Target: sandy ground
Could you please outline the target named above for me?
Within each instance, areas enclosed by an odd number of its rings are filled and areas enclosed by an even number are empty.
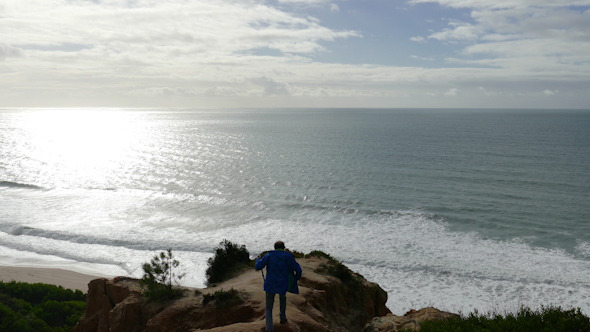
[[[0,266],[0,280],[6,282],[13,281],[11,280],[30,283],[43,283],[61,286],[70,289],[79,289],[86,293],[88,289],[87,285],[92,280],[100,277],[60,269],[44,268],[20,267],[4,266]]]

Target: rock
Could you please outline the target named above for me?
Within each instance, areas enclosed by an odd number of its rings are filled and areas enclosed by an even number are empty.
[[[100,278],[91,281],[88,285],[87,302],[85,314],[74,328],[72,332],[107,332],[112,331],[111,326],[111,312],[117,304],[122,302],[132,295],[136,296],[142,293],[137,280],[126,278],[123,280],[111,280]]]
[[[97,279],[90,282],[89,287],[86,312],[75,327],[73,332],[133,332],[240,331],[244,332],[265,330],[265,294],[263,290],[263,281],[260,273],[252,269],[243,271],[238,277],[208,288],[198,290],[186,288],[181,298],[161,303],[149,302],[143,296],[138,280],[127,278]],[[345,281],[326,273],[326,266],[333,263],[326,258],[315,258],[297,259],[303,269],[303,277],[299,283],[300,294],[287,294],[287,324],[279,324],[278,310],[279,302],[276,298],[273,316],[276,332],[286,331],[293,332],[361,331],[375,317],[390,313],[385,304],[387,300],[387,293],[376,284],[368,281],[356,273],[345,274]],[[213,301],[203,305],[204,295],[234,289],[238,291],[239,301],[226,305]]]
[[[110,329],[111,332],[137,332],[141,331],[140,327],[146,324],[143,318],[144,307],[143,304],[143,299],[139,296],[129,296],[129,297],[120,302],[111,310],[109,315]],[[135,327],[137,328],[130,328]]]
[[[73,331],[78,332],[92,331],[101,332],[109,332],[109,312],[114,307],[106,293],[106,285],[107,279],[96,279],[91,281],[88,285],[87,301],[84,319],[81,319],[75,327]]]
[[[372,322],[365,327],[364,332],[388,332],[404,330],[420,331],[420,323],[425,321],[445,319],[452,317],[458,317],[458,315],[452,313],[441,311],[435,308],[429,307],[418,310],[411,310],[402,316],[390,315],[392,314],[382,317],[377,317],[373,318]]]

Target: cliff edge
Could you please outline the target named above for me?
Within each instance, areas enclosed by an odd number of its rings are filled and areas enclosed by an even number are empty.
[[[74,328],[74,332],[119,332],[224,331],[264,331],[265,319],[265,294],[263,290],[263,280],[260,272],[252,269],[244,271],[236,277],[205,289],[184,288],[183,296],[177,299],[164,302],[149,302],[144,296],[138,280],[124,277],[112,279],[96,279],[89,282],[87,305],[85,314]],[[304,331],[308,332],[339,331],[362,331],[373,318],[387,315],[390,311],[386,308],[387,294],[379,285],[369,282],[362,276],[348,270],[344,273],[335,273],[331,267],[332,261],[319,257],[297,259],[304,272],[299,284],[300,295],[288,293],[287,298],[287,324],[279,324],[277,300],[273,312],[275,324],[275,331]]]

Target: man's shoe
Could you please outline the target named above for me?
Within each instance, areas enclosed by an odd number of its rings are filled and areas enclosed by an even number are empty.
[[[280,324],[286,324],[288,322],[287,318],[283,318],[285,319],[280,319]]]

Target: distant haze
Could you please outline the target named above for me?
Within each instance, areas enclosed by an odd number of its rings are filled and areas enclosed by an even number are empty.
[[[566,108],[590,108],[590,0],[398,0],[267,0],[201,0],[197,1],[175,0],[0,0],[0,107],[417,107]]]

